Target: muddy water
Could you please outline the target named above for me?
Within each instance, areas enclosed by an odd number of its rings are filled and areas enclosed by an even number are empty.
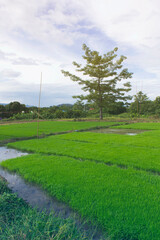
[[[48,213],[52,211],[58,216],[58,215],[62,217],[63,218],[73,217],[76,221],[76,225],[80,227],[81,229],[85,231],[88,236],[92,236],[92,238],[88,238],[94,240],[105,239],[105,238],[101,232],[93,226],[92,225],[84,224],[81,219],[81,217],[65,204],[50,196],[44,191],[37,186],[33,184],[27,182],[18,175],[16,173],[12,173],[0,167],[0,176],[1,176],[6,179],[8,183],[8,187],[21,198],[25,200],[30,206],[35,207],[40,211],[44,210]],[[9,159],[18,157],[29,154],[25,153],[4,147],[0,147],[0,163],[1,161]]]
[[[90,132],[102,133],[111,134],[118,134],[125,135],[129,135],[133,136],[143,132],[147,130],[128,129],[118,129],[104,128],[106,129],[101,129],[91,130]]]

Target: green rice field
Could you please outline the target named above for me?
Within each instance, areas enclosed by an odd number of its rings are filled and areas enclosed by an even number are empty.
[[[13,143],[9,143],[8,146],[25,151],[34,152],[44,154],[50,154],[62,156],[67,156],[79,159],[80,160],[87,160],[106,163],[111,164],[122,165],[122,166],[138,168],[145,170],[154,171],[160,172],[160,145],[159,141],[160,137],[160,130],[154,131],[149,132],[145,132],[135,136],[131,136],[114,134],[106,134],[86,132],[82,133],[76,132],[62,135],[52,136],[46,138],[33,140],[23,141]],[[151,140],[153,137],[153,141]]]
[[[120,124],[119,123],[113,122],[71,122],[62,121],[64,122],[48,121],[39,122],[39,126],[38,133],[40,135],[44,135],[56,133],[60,132],[71,131],[86,129],[90,128],[108,126],[116,124]],[[3,140],[19,138],[25,138],[37,136],[37,132],[38,124],[37,122],[32,122],[30,123],[8,124],[9,125],[0,125],[0,142],[4,141]]]
[[[149,130],[140,133],[134,136],[115,134],[109,134],[90,132],[76,132],[46,137],[42,139],[23,140],[8,144],[9,147],[29,152],[29,155],[5,161],[1,163],[3,167],[16,172],[28,181],[39,185],[59,200],[66,203],[86,220],[97,225],[101,230],[107,234],[106,240],[156,240],[160,239],[160,139],[160,123],[133,123],[135,124],[121,125],[113,128],[139,129]],[[65,129],[67,129],[72,125],[67,126],[68,122]],[[105,123],[109,126],[112,123]]]

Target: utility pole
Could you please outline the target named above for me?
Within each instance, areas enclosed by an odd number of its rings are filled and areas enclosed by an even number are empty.
[[[40,105],[41,95],[42,81],[42,73],[41,71],[40,85],[39,98],[38,110],[38,114],[37,125],[37,138],[39,138],[39,121],[40,109]]]

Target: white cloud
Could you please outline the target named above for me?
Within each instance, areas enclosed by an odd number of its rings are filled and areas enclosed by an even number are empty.
[[[66,45],[72,45],[74,40],[75,40],[86,35],[77,31],[77,24],[85,18],[77,11],[76,13],[76,4],[74,4],[74,1],[57,1],[53,0],[53,1],[48,0],[44,1],[39,1],[37,4],[37,0],[28,1],[6,0],[1,0],[3,4],[1,5],[0,12],[0,25],[1,33],[5,33],[12,34],[13,37],[18,38],[18,37],[22,38],[24,37],[31,41],[37,40],[36,41],[46,44],[60,43]],[[73,9],[71,8],[73,4]]]
[[[4,52],[0,51],[0,60],[5,60],[6,56],[5,56]]]
[[[87,3],[86,12],[89,17],[95,24],[98,27],[108,36],[115,40],[115,41],[123,43],[130,44],[137,47],[144,45],[149,47],[157,45],[160,41],[159,36],[160,38],[160,27],[158,23],[160,19],[160,2],[156,0],[140,0],[142,1],[136,0],[123,0],[119,1],[115,0],[110,0],[106,1],[104,0],[94,1],[88,0]],[[81,0],[85,3],[87,1]]]
[[[3,81],[7,80],[12,79],[18,78],[21,74],[20,72],[17,72],[13,70],[9,69],[5,69],[1,71],[0,74],[0,80]]]
[[[12,60],[12,64],[17,65],[38,65],[38,64],[34,59],[28,58],[29,59],[21,57],[19,58],[18,58],[14,60]]]
[[[40,72],[43,72],[43,79],[44,91],[52,92],[57,86],[61,86],[60,90],[56,93],[61,96],[60,91],[63,93],[62,96],[68,96],[67,91],[71,92],[73,87],[73,96],[75,89],[75,85],[61,74],[61,68],[65,68],[65,70],[73,71],[71,64],[73,60],[81,61],[81,45],[85,41],[91,48],[105,53],[111,50],[110,46],[118,46],[121,54],[127,55],[128,58],[126,62],[129,70],[133,71],[139,68],[141,71],[146,73],[144,77],[137,72],[133,77],[134,94],[136,90],[136,86],[135,82],[139,82],[138,86],[140,87],[142,80],[144,89],[150,96],[159,95],[158,87],[160,76],[160,66],[159,68],[160,56],[158,53],[160,50],[160,2],[157,0],[120,0],[75,0],[39,0],[26,1],[24,0],[0,0],[0,32],[1,36],[0,45],[0,59],[1,63],[0,76],[0,81],[4,83],[0,87],[1,92],[2,86],[6,93],[11,91],[19,92],[24,91],[28,94],[33,91],[39,91]],[[4,77],[10,81],[9,86],[3,82]],[[154,74],[151,78],[145,79],[147,75]],[[44,88],[49,83],[50,89]],[[11,80],[16,79],[15,85]],[[81,90],[77,87],[77,93]],[[45,94],[46,101],[47,103],[47,94]],[[20,75],[13,76],[17,73]],[[63,90],[65,85],[66,91]]]

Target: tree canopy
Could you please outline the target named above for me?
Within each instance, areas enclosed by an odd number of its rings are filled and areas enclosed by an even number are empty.
[[[119,86],[118,84],[121,80],[125,80],[132,77],[132,73],[129,73],[127,68],[123,68],[122,62],[127,58],[123,55],[118,58],[116,53],[119,48],[114,48],[114,50],[102,55],[99,54],[99,52],[90,50],[84,43],[82,47],[84,51],[84,55],[81,57],[87,62],[84,66],[75,62],[72,63],[76,67],[76,71],[81,72],[85,76],[84,79],[71,73],[67,71],[62,70],[62,73],[66,76],[70,77],[71,80],[76,82],[82,86],[82,90],[87,94],[76,96],[72,96],[81,100],[81,101],[86,100],[90,103],[95,103],[99,109],[100,115],[100,119],[103,119],[103,108],[108,106],[112,103],[119,101],[123,101],[128,99],[131,97],[124,94],[131,90],[131,86],[130,82],[126,82]]]
[[[131,104],[130,107],[130,111],[131,113],[135,113],[138,115],[136,116],[143,114],[154,114],[156,105],[156,101],[158,101],[158,96],[154,102],[149,99],[147,95],[148,94],[146,94],[141,91],[140,91],[135,95],[134,96],[134,100]],[[157,108],[158,110],[158,105]]]

